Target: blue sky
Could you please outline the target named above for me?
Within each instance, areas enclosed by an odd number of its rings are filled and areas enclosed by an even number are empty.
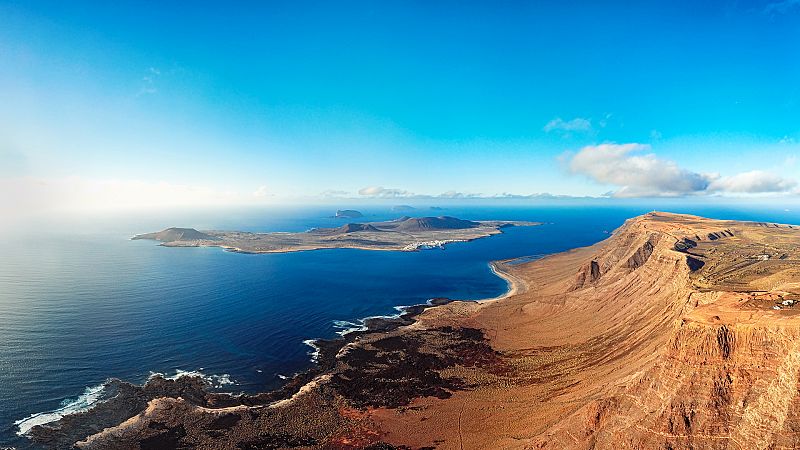
[[[504,194],[639,197],[797,197],[800,144],[800,0],[772,2],[649,2],[514,2],[276,2],[187,4],[180,2],[0,2],[0,186],[10,209],[70,203],[96,206],[314,201],[329,198],[496,197]]]

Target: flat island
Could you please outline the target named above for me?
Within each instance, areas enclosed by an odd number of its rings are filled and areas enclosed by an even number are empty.
[[[360,218],[364,216],[361,212],[354,210],[337,210],[336,214],[335,214],[334,218]]]
[[[201,231],[191,228],[169,228],[158,232],[136,235],[131,239],[138,240],[144,239],[160,241],[162,246],[175,247],[194,247],[199,246],[220,247],[230,251],[246,253],[280,253],[296,251],[337,248],[353,248],[371,250],[412,251],[429,248],[443,248],[447,243],[468,241],[500,233],[502,228],[513,226],[533,226],[541,224],[535,222],[513,221],[472,221],[445,216],[416,218],[405,217],[383,222],[350,223],[334,228],[317,228],[302,232],[279,232],[259,233],[236,231]]]

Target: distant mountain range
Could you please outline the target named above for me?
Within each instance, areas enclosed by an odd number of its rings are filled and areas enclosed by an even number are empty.
[[[393,221],[373,224],[376,228],[397,231],[418,231],[449,230],[475,228],[481,225],[480,223],[448,216],[411,218],[406,216]]]
[[[413,218],[406,216],[394,220],[383,222],[359,223],[349,223],[338,228],[318,229],[312,231],[331,234],[342,234],[367,231],[376,232],[384,231],[403,232],[437,231],[442,230],[459,230],[479,227],[481,223],[447,216]]]

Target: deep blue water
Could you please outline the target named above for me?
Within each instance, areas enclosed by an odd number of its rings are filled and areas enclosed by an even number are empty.
[[[417,304],[438,296],[460,299],[479,299],[501,295],[506,289],[505,282],[490,272],[488,261],[557,252],[598,242],[627,218],[653,209],[635,206],[617,207],[559,207],[449,208],[444,211],[417,210],[412,215],[446,214],[468,219],[531,220],[545,222],[543,226],[506,229],[503,234],[467,243],[452,244],[445,249],[410,253],[349,250],[327,250],[282,254],[250,255],[225,252],[214,248],[163,248],[150,241],[129,241],[131,235],[172,226],[260,231],[301,231],[312,227],[341,225],[342,221],[328,218],[336,208],[276,209],[252,211],[211,211],[188,214],[171,213],[74,221],[59,225],[46,221],[0,240],[0,445],[26,446],[26,441],[17,437],[14,422],[36,413],[56,410],[113,376],[141,384],[153,371],[173,375],[178,370],[228,376],[233,383],[222,387],[231,391],[256,391],[279,386],[281,373],[287,375],[309,368],[309,347],[302,342],[307,339],[335,337],[337,321],[352,321],[368,316],[396,313],[394,306]],[[673,206],[665,209],[722,218],[800,223],[800,215],[782,208],[748,209]],[[390,219],[403,214],[373,207],[361,221]]]

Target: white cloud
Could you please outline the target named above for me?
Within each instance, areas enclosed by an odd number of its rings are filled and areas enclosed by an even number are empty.
[[[436,196],[440,198],[454,199],[477,198],[483,197],[481,196],[483,195],[474,193],[466,193],[455,191],[447,191]]]
[[[654,196],[677,196],[704,191],[711,181],[709,176],[682,169],[674,162],[658,158],[652,153],[641,153],[650,150],[650,145],[631,143],[629,144],[604,144],[585,147],[572,157],[568,164],[570,172],[584,175],[600,183],[618,186],[620,189],[614,192],[614,196],[621,197]]]
[[[783,178],[774,174],[758,170],[754,170],[719,179],[712,182],[708,189],[710,191],[720,191],[734,193],[746,193],[750,194],[765,193],[776,193],[789,191],[797,185],[796,181]]]
[[[426,199],[461,199],[484,198],[490,197],[480,193],[466,193],[453,190],[444,192],[439,194],[416,194],[412,192],[400,189],[389,189],[378,186],[364,187],[358,191],[359,195],[376,198],[403,198]]]
[[[612,143],[584,147],[577,153],[567,158],[567,166],[572,173],[583,175],[599,183],[617,187],[606,195],[616,197],[669,197],[689,195],[716,194],[747,194],[780,193],[788,192],[798,184],[794,181],[761,171],[751,171],[727,177],[721,177],[715,174],[702,174],[679,167],[674,161],[659,158],[652,153],[649,145],[635,143],[621,144]]]
[[[571,196],[565,195],[555,195],[548,193],[520,194],[514,194],[505,192],[500,194],[468,193],[453,190],[444,192],[439,194],[417,194],[407,191],[399,189],[388,189],[377,186],[364,188],[358,191],[360,195],[375,198],[402,198],[432,200],[441,199],[455,200],[470,199],[543,199],[566,198],[571,198]],[[338,192],[347,193],[342,191],[334,191]]]
[[[318,195],[322,198],[347,198],[350,194],[350,192],[342,190],[325,190]]]
[[[508,199],[557,199],[578,198],[570,195],[554,195],[550,193],[545,192],[541,193],[527,194],[517,194],[505,192],[504,193],[495,195],[489,198]]]
[[[380,186],[371,186],[360,189],[358,192],[359,195],[368,197],[383,198],[396,198],[413,197],[416,195],[411,192],[399,189],[384,188]]]
[[[787,135],[785,135],[779,140],[779,144],[783,144],[787,145],[789,144],[793,144],[796,142],[794,138]]]
[[[553,132],[553,131],[562,133],[581,132],[588,133],[592,131],[592,127],[591,120],[579,117],[566,121],[560,118],[556,118],[548,122],[543,128],[545,132]]]

